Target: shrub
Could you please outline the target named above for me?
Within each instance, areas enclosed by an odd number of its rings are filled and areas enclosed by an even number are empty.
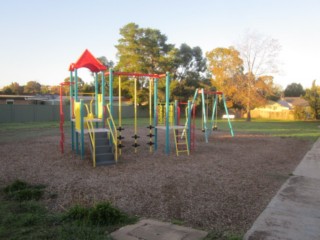
[[[109,202],[101,202],[90,208],[88,208],[78,205],[73,206],[75,207],[70,208],[66,215],[66,219],[75,220],[79,223],[89,224],[103,226],[108,226],[122,224],[127,224],[135,222],[137,219],[133,217],[130,217],[115,207]]]

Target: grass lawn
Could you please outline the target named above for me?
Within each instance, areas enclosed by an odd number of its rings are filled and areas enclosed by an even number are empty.
[[[293,137],[307,139],[314,141],[320,136],[320,121],[290,121],[268,120],[254,119],[250,122],[241,119],[239,120],[232,120],[231,123],[235,134],[240,133],[266,134],[268,135],[282,137]],[[26,132],[32,130],[40,136],[50,134],[59,134],[59,122],[45,122],[35,123],[0,123],[0,135],[13,134],[13,135]],[[218,129],[225,131],[229,131],[229,126],[227,120],[219,120],[217,123]],[[149,126],[149,118],[138,118],[137,123],[138,127],[145,127]],[[122,126],[134,126],[134,119],[122,119]],[[201,119],[196,119],[196,127],[201,129],[202,127]],[[65,133],[69,133],[68,129],[70,128],[70,122],[66,121],[65,124]],[[211,123],[207,123],[208,128]],[[116,122],[117,126],[118,122]]]
[[[235,120],[237,121],[232,121],[232,125],[235,132],[265,134],[273,136],[284,137],[291,137],[307,139],[314,141],[320,137],[320,121],[275,121],[257,120],[253,120],[250,122],[243,120]],[[226,121],[222,121],[221,124],[221,129],[228,130],[228,125]]]
[[[39,201],[43,196],[45,192],[45,186],[34,186],[18,180],[1,190],[0,195],[0,239],[15,239],[19,240],[30,239],[40,240],[44,239],[79,240],[92,239],[111,240],[109,233],[124,225],[135,223],[138,219],[135,217],[131,217],[112,206],[108,202],[99,203],[92,207],[86,207],[77,205],[69,209],[63,213],[53,213],[48,211],[43,204]],[[48,197],[56,197],[53,194]]]
[[[250,123],[242,119],[238,120],[232,120],[231,124],[235,134],[240,133],[265,134],[273,136],[284,137],[293,137],[307,139],[314,141],[320,136],[320,121],[285,121],[253,119]],[[217,123],[218,129],[225,131],[229,131],[229,126],[227,120],[219,120]],[[149,119],[143,118],[138,120],[138,126],[140,127],[149,126]],[[134,120],[132,119],[123,119],[123,125],[134,125]],[[202,127],[201,119],[197,118],[196,121],[196,127],[201,129]],[[207,123],[208,128],[211,123]]]

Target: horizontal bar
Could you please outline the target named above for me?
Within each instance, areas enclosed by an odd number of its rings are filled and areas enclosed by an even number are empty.
[[[148,77],[157,78],[161,78],[166,76],[166,74],[150,74],[138,73],[122,72],[113,72],[113,75],[120,76],[124,76],[141,77]],[[107,76],[111,73],[107,72],[104,74]]]
[[[76,83],[74,82],[63,82],[59,84],[62,86],[68,86],[73,85]]]
[[[203,92],[205,94],[222,95],[224,93],[220,91],[212,91],[204,90],[200,89],[199,91],[198,89],[198,93],[202,93]]]

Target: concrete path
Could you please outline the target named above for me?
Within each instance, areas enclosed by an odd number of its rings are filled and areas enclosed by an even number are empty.
[[[144,219],[133,225],[129,225],[119,229],[111,234],[111,235],[114,240],[198,240],[202,239],[207,236],[207,232],[202,231],[176,225],[170,223],[166,223],[154,220],[148,219]]]
[[[301,162],[294,171],[293,176],[288,179],[281,188],[265,209],[257,219],[251,228],[244,237],[245,240],[316,240],[320,240],[320,137],[310,151],[306,154]]]

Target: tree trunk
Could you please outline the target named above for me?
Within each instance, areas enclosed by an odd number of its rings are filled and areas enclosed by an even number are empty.
[[[247,117],[246,121],[249,122],[251,121],[251,114],[250,107],[250,103],[248,103],[247,106]]]
[[[250,110],[248,111],[247,112],[247,117],[246,121],[249,122],[251,122],[251,114]]]

